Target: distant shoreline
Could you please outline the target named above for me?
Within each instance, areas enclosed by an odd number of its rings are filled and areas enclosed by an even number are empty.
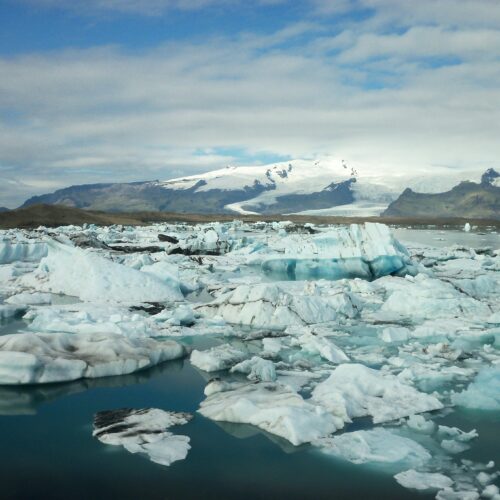
[[[12,210],[0,213],[0,229],[32,229],[40,226],[53,227],[68,225],[94,224],[103,226],[116,224],[127,225],[146,225],[154,223],[173,223],[177,222],[190,223],[226,222],[236,220],[241,220],[245,222],[255,222],[291,221],[298,224],[312,223],[317,225],[324,224],[345,224],[369,222],[380,222],[388,225],[426,227],[432,225],[439,229],[446,228],[460,228],[468,221],[472,226],[485,227],[494,227],[500,230],[500,219],[444,218],[401,217],[363,216],[350,217],[305,215],[257,215],[225,214],[198,214],[163,212],[122,212],[118,213],[94,211],[90,211],[58,205],[34,205],[29,207]]]

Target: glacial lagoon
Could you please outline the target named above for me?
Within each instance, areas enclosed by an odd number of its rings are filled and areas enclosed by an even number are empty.
[[[436,491],[421,492],[401,487],[392,476],[406,468],[399,465],[375,463],[356,464],[321,452],[318,448],[307,444],[296,446],[284,439],[247,424],[213,421],[199,414],[197,410],[205,398],[204,389],[208,380],[218,376],[232,382],[246,383],[246,376],[222,371],[208,374],[192,365],[188,358],[164,362],[158,366],[126,375],[78,380],[66,383],[0,387],[0,476],[3,498],[215,498],[317,498],[435,498]],[[194,419],[174,432],[189,436],[191,448],[186,459],[165,467],[151,462],[145,457],[103,444],[92,436],[92,422],[94,414],[104,409],[129,408],[155,408],[196,414]],[[427,414],[435,424],[468,431],[476,429],[478,435],[462,453],[442,457],[442,470],[445,475],[465,463],[470,463],[464,476],[466,484],[481,471],[494,472],[500,462],[500,441],[498,435],[499,410],[477,410],[445,405],[442,410]],[[477,248],[500,248],[500,236],[492,233],[482,235],[455,231],[395,229],[394,234],[403,244],[442,247],[454,245]],[[351,336],[336,336],[336,345],[350,354],[358,347],[377,343],[377,326],[360,324],[341,327]],[[227,335],[216,331],[207,335],[183,336],[180,331],[175,338],[193,349],[202,350],[227,342]],[[0,336],[27,330],[29,322],[16,316],[3,321]],[[362,416],[347,424],[337,435],[375,427],[370,418]],[[403,434],[428,446],[429,437],[405,428]],[[384,428],[401,432],[401,422],[386,422]],[[387,356],[397,356],[400,344],[387,346]],[[260,340],[248,340],[249,350],[258,353]],[[437,384],[438,392],[457,386],[453,381],[450,386]],[[488,461],[495,461],[497,465],[493,470],[483,468]],[[305,398],[311,394],[309,389],[300,389]],[[367,363],[374,368],[380,368],[374,360]],[[71,297],[61,302],[75,302]]]

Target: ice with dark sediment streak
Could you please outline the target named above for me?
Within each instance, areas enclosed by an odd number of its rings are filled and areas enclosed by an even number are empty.
[[[38,384],[76,380],[82,378],[93,378],[127,374],[156,365],[162,362],[183,357],[187,350],[180,344],[172,340],[159,341],[154,339],[127,338],[121,335],[100,333],[82,334],[50,333],[51,334],[20,333],[0,336],[0,385]]]
[[[143,409],[135,409],[126,408],[114,410],[102,411],[95,415],[93,436],[105,444],[123,446],[129,453],[136,453],[146,456],[150,461],[169,467],[173,462],[185,459],[190,448],[190,439],[186,436],[174,434],[166,430],[173,426],[184,425],[192,419],[192,414],[171,412],[153,408]]]
[[[328,435],[337,430],[341,422],[320,406],[306,401],[297,393],[290,388],[279,383],[263,382],[237,385],[228,387],[213,381],[207,387],[205,391],[208,396],[201,404],[199,412],[206,417],[216,421],[251,424],[270,433],[286,439],[296,446]]]

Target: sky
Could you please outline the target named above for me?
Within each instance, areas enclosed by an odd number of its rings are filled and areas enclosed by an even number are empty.
[[[29,197],[74,184],[165,179],[203,172],[228,165],[251,165],[298,158],[316,158],[333,155],[382,174],[480,170],[500,167],[500,0],[0,0],[0,206],[16,207]]]

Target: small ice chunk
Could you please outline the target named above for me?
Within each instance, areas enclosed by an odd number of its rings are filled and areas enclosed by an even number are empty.
[[[442,474],[438,473],[418,472],[413,469],[409,469],[409,470],[399,473],[394,476],[397,482],[406,488],[420,490],[438,490],[451,487],[453,483],[452,479]]]
[[[240,350],[235,348],[228,344],[223,344],[204,351],[194,350],[192,351],[190,360],[192,364],[198,368],[207,372],[226,370],[239,363],[247,358],[247,354]]]
[[[475,379],[464,392],[457,393],[452,396],[452,402],[458,405],[473,409],[496,410],[500,410],[500,365],[495,365],[491,367],[483,368],[478,374]]]
[[[383,428],[348,432],[337,436],[320,439],[312,444],[320,447],[322,452],[342,458],[356,464],[372,463],[387,464],[400,467],[419,467],[432,458],[430,453],[418,443],[408,438],[400,436]]]
[[[337,363],[338,364],[348,362],[349,360],[348,356],[328,338],[314,335],[307,332],[292,340],[292,345],[299,345],[305,353],[316,354],[333,363]]]
[[[176,461],[185,459],[190,448],[189,437],[173,434],[167,431],[169,427],[186,424],[193,416],[189,414],[169,412],[158,409],[134,409],[126,408],[99,412],[95,415],[93,436],[106,444],[123,446],[128,452],[144,454],[152,461],[161,465],[169,466]]]
[[[500,498],[500,495],[498,486],[497,486],[493,484],[486,486],[480,495],[484,498],[489,498],[496,499]]]
[[[436,427],[435,423],[430,420],[426,420],[423,415],[411,415],[407,421],[407,425],[412,429],[425,434],[432,434]]]
[[[249,380],[256,380],[266,382],[272,382],[276,380],[276,373],[274,363],[268,360],[265,360],[257,356],[255,356],[250,359],[241,362],[231,368],[230,372],[237,372],[246,374]]]

